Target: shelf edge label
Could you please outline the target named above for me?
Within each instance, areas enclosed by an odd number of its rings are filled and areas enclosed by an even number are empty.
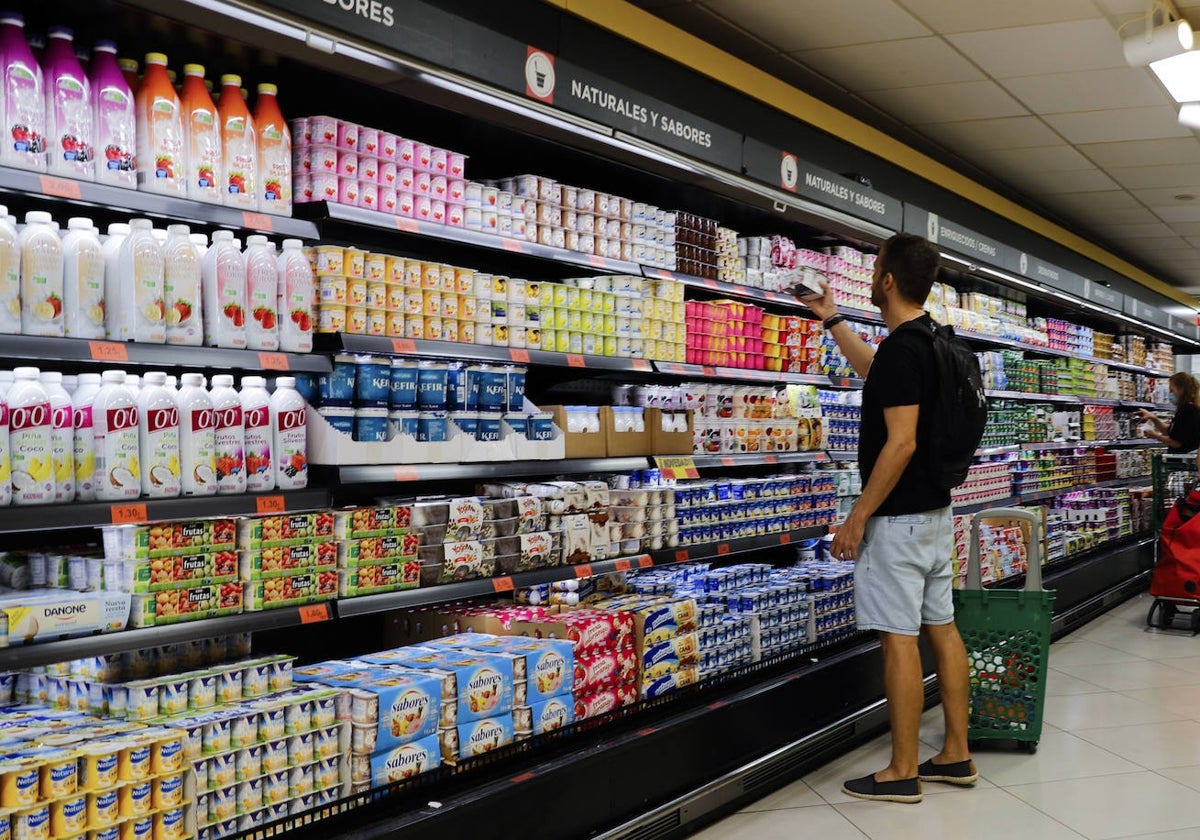
[[[280,495],[268,495],[256,497],[256,511],[258,514],[281,513],[286,512],[286,501],[284,496]]]
[[[247,211],[243,211],[242,215],[243,223],[243,227],[270,232],[274,232],[273,218],[267,214]]]
[[[513,591],[514,589],[514,582],[511,576],[502,576],[492,580],[493,590],[498,593]]]
[[[112,524],[119,525],[140,524],[148,521],[147,505],[143,503],[136,503],[132,504],[115,504],[110,506],[110,515]]]
[[[615,560],[615,570],[621,572],[629,572],[632,568],[632,560],[625,558]]]
[[[393,352],[400,354],[411,354],[416,353],[417,349],[415,340],[411,339],[404,339],[396,338],[392,340],[392,346]]]
[[[318,623],[330,620],[332,617],[329,604],[326,601],[321,603],[305,605],[298,608],[298,613],[302,624]]]
[[[108,361],[125,362],[129,360],[127,347],[124,343],[108,341],[88,341],[89,351],[92,361]]]
[[[653,456],[654,463],[664,478],[679,480],[687,478],[694,479],[700,477],[693,456]]]
[[[636,558],[639,568],[649,568],[654,566],[654,560],[652,556],[648,554],[643,554]]]
[[[290,370],[290,361],[287,355],[283,353],[269,352],[258,352],[259,365],[266,370],[279,370],[286,371]]]
[[[58,198],[80,200],[82,196],[80,183],[70,179],[46,175],[41,175],[40,180],[41,190],[44,194]]]
[[[594,576],[592,568],[590,564],[581,564],[574,566],[574,572],[577,579],[589,578]]]

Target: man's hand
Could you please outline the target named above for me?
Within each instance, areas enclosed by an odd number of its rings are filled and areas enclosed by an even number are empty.
[[[852,512],[838,529],[830,549],[830,553],[835,559],[853,561],[858,559],[858,548],[862,541],[865,531],[865,522],[858,517]]]
[[[837,314],[837,309],[832,288],[825,279],[819,279],[819,284],[824,293],[821,298],[814,298],[801,301],[811,309],[818,319],[823,321]]]

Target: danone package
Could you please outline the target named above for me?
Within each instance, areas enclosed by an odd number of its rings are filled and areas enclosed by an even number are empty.
[[[490,716],[460,724],[456,728],[442,729],[440,735],[442,756],[444,763],[453,765],[461,761],[476,757],[498,749],[511,743],[514,735],[512,712]]]
[[[513,668],[511,660],[494,654],[472,654],[468,652],[408,649],[411,653],[401,649],[363,658],[365,662],[440,672],[443,680],[443,698],[456,704],[455,720],[459,724],[491,715],[512,712],[514,691]]]
[[[535,736],[562,728],[574,722],[574,700],[570,694],[565,694],[523,707],[519,707],[514,710],[514,728],[518,734]]]
[[[366,727],[374,730],[374,738],[366,734],[356,734],[356,740],[368,747],[363,751],[372,753],[419,740],[437,733],[440,714],[442,684],[438,676],[411,672],[403,674],[386,671],[373,673],[364,680],[340,684],[349,688],[351,719],[355,727]]]
[[[405,780],[438,767],[441,763],[442,753],[439,737],[436,733],[428,737],[374,753],[370,756],[371,774],[371,783],[379,785]]]

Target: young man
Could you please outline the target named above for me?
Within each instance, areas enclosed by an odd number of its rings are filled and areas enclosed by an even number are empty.
[[[839,317],[830,288],[822,282],[825,297],[808,303],[864,382],[859,454],[863,493],[836,535],[830,551],[839,559],[854,561],[858,629],[878,631],[884,659],[884,680],[892,733],[892,762],[880,772],[844,783],[843,792],[859,798],[914,803],[922,801],[922,780],[970,786],[978,778],[967,744],[969,675],[966,651],[954,622],[952,598],[952,524],[949,492],[940,488],[931,476],[925,431],[935,405],[936,368],[929,320],[923,308],[937,273],[939,254],[928,241],[902,232],[883,244],[874,266],[871,301],[880,308],[890,335],[874,351]],[[918,766],[918,736],[923,704],[922,668],[918,648],[918,636],[924,635],[935,653],[946,729],[943,751]]]

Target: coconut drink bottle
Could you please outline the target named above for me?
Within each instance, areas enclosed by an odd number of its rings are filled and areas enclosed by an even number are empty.
[[[52,422],[50,397],[39,381],[40,370],[32,367],[20,367],[13,371],[14,381],[7,391],[6,397],[9,410],[10,458],[14,505],[36,505],[53,503],[55,499],[55,482],[51,434]]]
[[[179,496],[181,491],[180,476],[180,447],[179,410],[175,396],[166,386],[166,373],[161,371],[151,371],[144,374],[142,387],[138,397],[139,441],[142,468],[141,489],[143,494],[152,498],[166,498]]]
[[[74,430],[73,439],[73,455],[75,475],[76,497],[77,501],[94,501],[96,497],[94,484],[95,464],[95,443],[92,414],[93,404],[101,386],[101,375],[92,373],[79,374],[77,387],[72,397],[73,419]]]
[[[141,494],[141,470],[138,409],[133,392],[125,386],[126,373],[119,370],[107,370],[102,373],[102,386],[95,398],[92,415],[95,458],[94,488],[97,501],[119,501],[139,498]]]

